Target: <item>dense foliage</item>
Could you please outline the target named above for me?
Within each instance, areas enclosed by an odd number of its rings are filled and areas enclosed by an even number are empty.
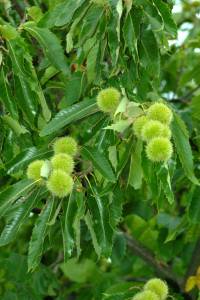
[[[200,146],[200,74],[199,70],[200,48],[200,1],[179,1],[179,11],[172,13],[174,2],[169,0],[0,0],[0,152],[0,252],[0,296],[2,300],[78,299],[111,300],[133,299],[138,300],[197,299],[200,286],[200,170],[199,158]]]

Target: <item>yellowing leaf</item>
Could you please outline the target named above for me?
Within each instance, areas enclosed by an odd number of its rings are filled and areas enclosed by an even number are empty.
[[[188,292],[190,291],[195,287],[196,283],[196,276],[190,276],[187,280],[185,287],[185,291]]]
[[[200,275],[199,273],[196,277],[196,284],[199,290],[200,288]]]
[[[196,273],[197,277],[199,275],[200,277],[200,266],[199,266]]]

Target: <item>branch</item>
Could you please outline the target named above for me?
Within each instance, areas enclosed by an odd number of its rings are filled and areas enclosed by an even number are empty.
[[[166,265],[166,263],[161,262],[157,260],[151,251],[149,250],[138,242],[137,240],[127,234],[125,234],[126,239],[129,247],[130,248],[139,256],[145,261],[149,264],[164,278],[174,281],[176,284],[176,285],[180,286],[181,282],[181,280],[176,277],[178,276],[173,275],[171,268]]]
[[[182,283],[183,283],[182,279],[176,276],[173,272],[170,266],[169,266],[165,263],[157,260],[154,254],[148,249],[142,245],[137,240],[132,237],[131,237],[126,233],[124,233],[127,243],[129,247],[137,256],[141,258],[151,266],[154,268],[156,273],[162,278],[167,280],[174,288],[176,290],[184,297],[184,299],[190,300],[193,298],[189,295],[184,293],[183,289],[182,288]]]
[[[177,98],[172,99],[171,101],[175,102],[179,102],[188,103],[188,100],[191,100],[187,98],[189,98],[192,97],[195,92],[199,89],[200,89],[200,85],[199,85],[193,89],[185,95],[183,97]]]

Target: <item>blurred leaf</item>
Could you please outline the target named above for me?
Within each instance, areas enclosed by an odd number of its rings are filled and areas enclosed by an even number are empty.
[[[27,9],[28,15],[34,20],[32,21],[39,22],[40,20],[43,16],[43,14],[41,8],[37,6],[32,6]]]
[[[196,280],[197,282],[196,276],[190,276],[187,280],[185,286],[185,290],[187,293],[191,291],[196,285]]]
[[[60,267],[66,277],[75,282],[82,283],[84,283],[88,281],[96,272],[96,268],[95,264],[92,260],[88,259],[85,259],[79,262],[78,262],[76,258],[72,258],[65,263],[60,265]]]
[[[191,106],[192,112],[192,117],[195,119],[200,120],[200,95],[198,95],[192,98]]]

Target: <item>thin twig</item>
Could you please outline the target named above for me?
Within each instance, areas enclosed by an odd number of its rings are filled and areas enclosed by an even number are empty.
[[[169,279],[173,281],[178,285],[180,286],[181,284],[181,280],[174,275],[170,267],[167,266],[166,263],[163,263],[157,260],[151,251],[140,244],[137,240],[125,233],[125,235],[129,248],[130,248],[139,256],[150,265],[155,268],[156,271],[164,278]]]
[[[167,264],[157,260],[154,254],[148,249],[142,245],[137,240],[132,237],[128,236],[130,235],[126,233],[124,233],[127,243],[129,247],[134,253],[136,255],[141,258],[146,262],[152,267],[153,267],[155,271],[159,276],[160,277],[168,281],[184,298],[188,300],[192,300],[192,297],[189,295],[184,293],[183,286],[183,280],[173,273],[171,267],[167,265]]]
[[[185,95],[183,97],[177,98],[172,99],[171,101],[175,102],[179,102],[188,103],[188,102],[195,92],[199,89],[200,89],[200,85],[199,85],[193,89]]]

